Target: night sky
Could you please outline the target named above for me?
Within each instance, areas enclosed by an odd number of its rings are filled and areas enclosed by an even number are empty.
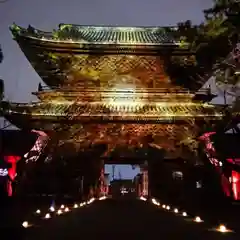
[[[114,0],[24,0],[10,0],[7,2],[0,4],[0,44],[2,45],[4,56],[4,60],[0,67],[0,76],[5,82],[5,95],[8,100],[20,102],[29,102],[37,99],[30,94],[37,89],[38,83],[42,81],[31,66],[18,46],[13,40],[8,27],[14,22],[19,25],[26,27],[30,24],[35,27],[46,31],[50,31],[58,26],[59,23],[70,23],[92,25],[104,24],[108,25],[143,26],[161,26],[176,25],[177,22],[190,19],[193,23],[198,24],[203,20],[202,10],[211,6],[212,0],[144,0],[122,0],[120,1]],[[131,171],[125,168],[121,173],[123,178],[132,175]],[[120,172],[116,168],[116,173]]]

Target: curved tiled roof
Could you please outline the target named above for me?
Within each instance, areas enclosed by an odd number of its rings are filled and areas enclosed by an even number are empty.
[[[194,93],[184,89],[176,88],[178,87],[166,89],[160,88],[162,89],[154,88],[144,89],[138,88],[134,89],[134,95],[131,90],[125,89],[116,89],[92,88],[76,87],[77,88],[68,87],[66,88],[55,88],[51,89],[47,88],[44,88],[37,92],[33,92],[32,94],[37,96],[41,101],[47,102],[55,100],[56,101],[63,101],[67,100],[72,101],[83,102],[91,102],[93,101],[106,102],[117,97],[120,101],[121,98],[125,99],[127,95],[131,94],[131,99],[134,101],[141,100],[153,103],[160,102],[172,102],[173,98],[177,102],[187,102],[192,101],[195,95]]]
[[[26,29],[14,24],[10,28],[14,36],[24,36],[28,37],[41,38],[44,40],[57,41],[72,40],[73,42],[77,42],[97,44],[102,44],[143,45],[175,45],[179,44],[179,41],[173,37],[173,35],[167,30],[169,29],[173,30],[175,28],[165,27],[130,27],[108,26],[90,26],[67,24],[60,24],[59,29],[52,32],[45,32],[34,28],[30,26]]]
[[[169,35],[168,35],[164,29],[160,28],[147,28],[113,27],[77,27],[78,31],[80,31],[82,35],[83,39],[84,39],[89,42],[98,42],[121,43],[126,43],[130,44],[134,43],[141,44],[141,43],[148,44],[174,43],[175,42],[173,38]]]
[[[179,118],[183,119],[186,118],[209,118],[220,118],[224,115],[221,111],[217,111],[214,106],[208,105],[196,104],[192,103],[186,104],[177,104],[179,103],[171,104],[134,105],[99,104],[67,104],[63,103],[59,104],[49,103],[37,103],[33,104],[11,104],[4,109],[5,114],[14,114],[26,115],[30,116],[34,118],[39,118],[60,117],[66,119],[66,120],[77,119],[81,120],[81,118],[87,119],[87,118],[91,119],[96,118],[101,120],[103,117],[106,121],[107,119],[128,120],[157,120],[166,119],[172,118],[176,120]]]
[[[137,80],[139,84],[145,87],[159,86],[168,88],[176,86],[176,82],[170,80],[167,72],[169,60],[165,61],[170,56],[184,56],[194,54],[189,49],[187,44],[183,44],[173,37],[171,29],[158,27],[136,27],[92,26],[85,26],[61,24],[58,30],[53,30],[53,32],[43,32],[32,27],[24,28],[18,26],[14,24],[11,27],[12,34],[27,58],[35,70],[46,84],[51,87],[65,87],[69,85],[73,87],[84,85],[96,87],[110,85],[106,82],[114,81],[115,77],[127,75]]]

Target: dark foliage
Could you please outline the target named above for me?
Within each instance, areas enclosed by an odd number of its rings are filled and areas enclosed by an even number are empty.
[[[212,8],[204,10],[205,17],[205,21],[198,26],[193,26],[190,20],[178,24],[178,29],[174,34],[179,38],[186,42],[190,43],[190,50],[195,52],[195,63],[189,64],[189,61],[186,61],[186,57],[184,55],[179,61],[172,61],[167,69],[171,77],[179,84],[188,88],[194,88],[202,84],[206,81],[205,75],[211,72],[215,64],[222,61],[228,54],[236,43],[239,42],[240,16],[240,2],[236,2],[235,0],[224,1],[219,0],[214,2],[214,6]]]

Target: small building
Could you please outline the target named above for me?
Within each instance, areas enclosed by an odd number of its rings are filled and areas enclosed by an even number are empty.
[[[130,196],[131,195],[136,195],[136,189],[134,181],[131,179],[117,179],[112,181],[111,180],[110,187],[110,192],[113,197],[123,196],[126,195]]]

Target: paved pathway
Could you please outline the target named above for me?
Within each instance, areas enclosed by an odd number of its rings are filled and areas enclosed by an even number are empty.
[[[196,240],[201,239],[205,240],[209,239],[213,240],[218,239],[240,239],[240,237],[235,233],[230,233],[224,234],[208,230],[212,227],[205,223],[195,223],[190,219],[186,219],[171,212],[168,212],[159,208],[148,202],[138,200],[120,199],[118,200],[108,199],[103,201],[96,201],[92,204],[82,208],[74,209],[70,212],[62,216],[57,216],[47,220],[41,220],[34,227],[26,229],[25,235],[24,239],[31,240],[36,240],[41,239],[48,240],[60,239],[58,240],[85,239],[92,239],[105,240],[109,239],[113,240],[120,239],[139,239],[154,239],[179,240],[192,239]]]

